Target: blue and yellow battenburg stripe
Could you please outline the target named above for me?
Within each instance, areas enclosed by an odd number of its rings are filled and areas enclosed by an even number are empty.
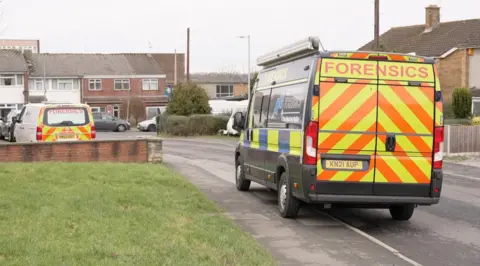
[[[242,131],[240,139],[243,140],[243,145],[244,147],[268,151],[283,153],[287,153],[293,155],[302,156],[302,148],[303,132],[300,130],[293,130],[271,129],[253,129],[253,138],[250,143],[246,138],[246,134]]]

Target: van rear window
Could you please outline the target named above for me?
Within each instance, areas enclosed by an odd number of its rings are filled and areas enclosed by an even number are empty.
[[[80,126],[85,125],[89,123],[89,119],[88,112],[86,108],[76,107],[61,107],[57,108],[46,108],[44,113],[44,117],[43,121],[45,125],[52,126]]]

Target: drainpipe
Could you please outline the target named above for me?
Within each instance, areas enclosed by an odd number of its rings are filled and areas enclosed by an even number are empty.
[[[29,92],[29,86],[28,77],[29,79],[28,71],[25,71],[24,74],[24,89],[23,93],[24,97],[24,104],[28,104]]]

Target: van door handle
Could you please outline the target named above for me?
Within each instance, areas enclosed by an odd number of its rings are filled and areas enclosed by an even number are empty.
[[[386,143],[386,151],[391,152],[395,151],[396,145],[396,138],[395,134],[387,134]]]
[[[253,131],[254,133],[253,129],[250,129],[250,141],[253,141]]]

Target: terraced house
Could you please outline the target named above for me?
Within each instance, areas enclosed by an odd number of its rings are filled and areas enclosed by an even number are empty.
[[[28,93],[28,82],[26,82],[29,73],[27,64],[21,51],[9,50],[0,50],[0,117],[4,117],[12,110],[20,110],[27,101]]]
[[[31,55],[26,59],[31,66],[31,74],[29,78],[29,102],[37,102],[45,100],[55,101],[83,102],[90,105],[95,111],[111,113],[119,118],[121,104],[131,97],[139,97],[146,106],[146,113],[154,113],[157,107],[163,106],[168,102],[165,93],[165,83],[167,76],[152,55],[148,54],[70,54],[44,53]],[[179,77],[182,81],[183,74]]]
[[[380,36],[381,50],[390,52],[409,53],[414,53],[417,55],[433,57],[437,59],[439,74],[445,100],[449,102],[454,88],[458,87],[471,88],[474,95],[480,96],[479,88],[480,90],[480,19],[475,19],[444,22],[440,22],[440,7],[435,5],[430,5],[425,8],[425,24],[396,27],[392,28]],[[372,41],[359,48],[359,50],[373,50],[374,44]],[[477,107],[480,114],[480,98],[476,98],[478,99]]]

